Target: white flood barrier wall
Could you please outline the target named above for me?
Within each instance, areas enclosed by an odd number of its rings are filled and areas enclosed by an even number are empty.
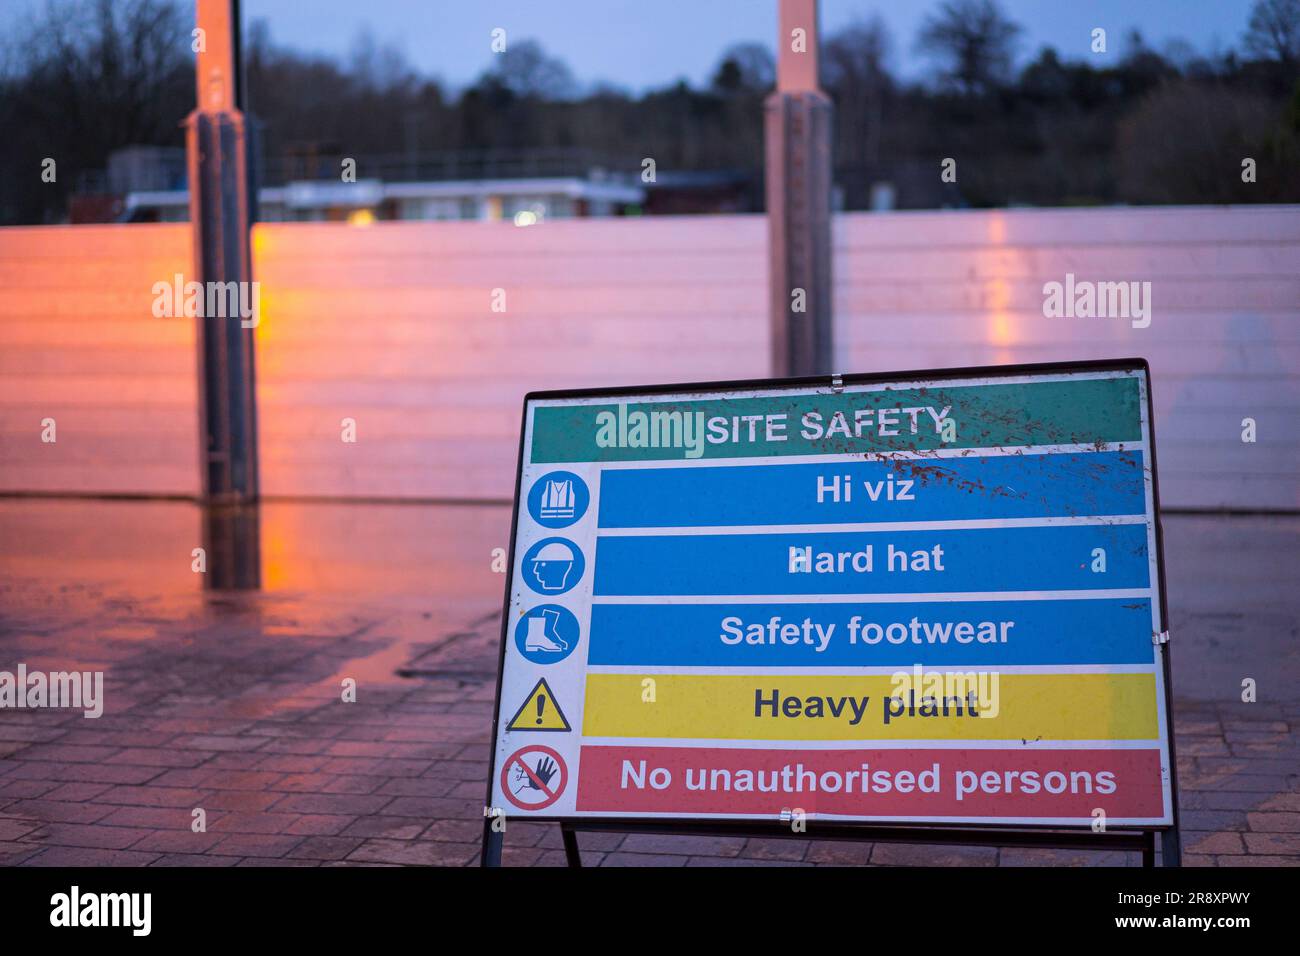
[[[519,408],[528,390],[761,377],[769,373],[765,220],[753,215],[554,221],[531,227],[465,222],[261,224],[254,229],[254,266],[262,300],[257,349],[263,492],[273,496],[507,499],[518,449]],[[1300,508],[1300,207],[1167,208],[850,213],[835,216],[834,309],[838,371],[846,373],[1139,356],[1150,360],[1164,507]],[[199,489],[193,320],[153,315],[154,285],[190,268],[189,229],[182,225],[8,228],[0,231],[0,491],[195,495]],[[1113,316],[1080,315],[1087,288]],[[1044,307],[1049,283],[1061,285],[1060,315]],[[41,441],[45,418],[56,420],[57,443]]]

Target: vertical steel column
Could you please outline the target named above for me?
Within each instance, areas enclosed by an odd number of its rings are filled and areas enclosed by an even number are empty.
[[[213,283],[237,283],[240,305],[256,307],[251,284],[249,192],[246,122],[238,107],[238,0],[196,0],[196,21],[204,39],[196,61],[197,106],[187,119],[188,179],[194,250],[194,278],[205,291],[204,306],[215,298],[206,295]],[[259,495],[253,327],[246,327],[242,315],[212,315],[207,307],[198,321],[200,459],[205,512],[205,541],[210,557],[207,585],[214,588],[259,586],[258,520],[253,506]]]
[[[766,192],[769,233],[769,276],[773,374],[780,376],[830,375],[833,361],[831,274],[832,103],[818,87],[817,46],[817,0],[780,0],[776,90],[765,103]]]

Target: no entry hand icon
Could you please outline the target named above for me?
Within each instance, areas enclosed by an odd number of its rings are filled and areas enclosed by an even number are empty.
[[[539,810],[551,806],[561,795],[568,780],[567,764],[554,749],[538,745],[530,745],[515,752],[503,764],[501,776],[501,788],[506,798],[518,808],[526,810]]]

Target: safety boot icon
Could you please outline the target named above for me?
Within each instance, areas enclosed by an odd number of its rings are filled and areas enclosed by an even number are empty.
[[[559,653],[568,649],[568,644],[559,636],[558,629],[559,614],[552,610],[542,610],[542,617],[529,617],[524,650]]]

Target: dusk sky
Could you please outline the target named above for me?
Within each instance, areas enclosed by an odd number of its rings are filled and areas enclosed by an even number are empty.
[[[756,41],[772,44],[777,0],[471,0],[267,0],[244,0],[244,24],[265,18],[277,43],[346,59],[360,31],[368,29],[378,44],[398,47],[414,67],[457,86],[470,82],[491,65],[490,30],[502,26],[511,41],[533,38],[567,63],[584,86],[600,81],[637,90],[666,84],[682,76],[697,83],[709,77],[721,51],[734,42]],[[1136,27],[1157,50],[1173,37],[1187,41],[1201,54],[1238,47],[1248,19],[1251,0],[1000,0],[1004,10],[1025,29],[1019,47],[1020,63],[1048,44],[1070,59],[1089,55],[1090,30],[1100,25],[1108,30],[1108,60],[1123,52],[1129,32]],[[924,77],[928,65],[912,48],[919,24],[939,0],[821,0],[822,31],[830,31],[879,12],[893,36],[893,69],[906,78]],[[44,5],[47,0],[3,0],[0,34]]]

